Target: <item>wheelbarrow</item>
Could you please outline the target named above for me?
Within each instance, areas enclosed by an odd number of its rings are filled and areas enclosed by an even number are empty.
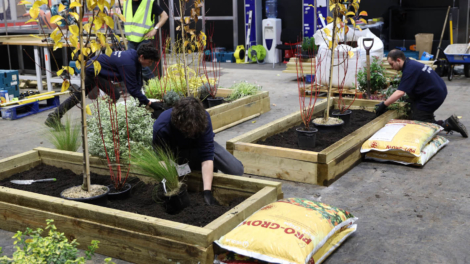
[[[464,64],[464,74],[466,78],[470,77],[470,53],[467,52],[469,45],[467,44],[453,44],[448,46],[443,52],[445,55],[446,60],[448,64],[448,81],[452,81],[454,73],[454,66],[460,64]]]

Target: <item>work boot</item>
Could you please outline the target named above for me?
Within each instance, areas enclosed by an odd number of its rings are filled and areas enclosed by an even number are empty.
[[[452,115],[452,116],[445,120],[443,126],[445,131],[449,132],[451,131],[455,131],[460,133],[463,137],[468,138],[468,133],[466,127],[461,123],[456,115]]]
[[[215,199],[213,196],[211,191],[209,190],[204,190],[204,199],[206,204],[209,205],[219,205],[219,204]]]
[[[77,104],[81,101],[80,100],[78,96],[77,98],[77,93],[75,93],[58,106],[53,112],[49,114],[45,122],[45,125],[54,129],[64,129],[64,126],[62,125],[60,120],[66,112],[72,108]]]

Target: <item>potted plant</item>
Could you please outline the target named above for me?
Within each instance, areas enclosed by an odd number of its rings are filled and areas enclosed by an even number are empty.
[[[216,60],[211,60],[209,66],[207,64],[208,62],[204,59],[202,62],[202,71],[205,77],[205,82],[204,86],[206,90],[209,95],[207,98],[208,104],[209,107],[213,107],[222,104],[224,99],[221,97],[216,97],[219,83],[220,79],[220,63]],[[209,49],[211,53],[212,58],[215,58],[215,45],[213,41],[213,29],[209,36]]]
[[[387,87],[387,80],[384,74],[385,73],[385,69],[379,61],[379,57],[373,57],[373,60],[370,66],[370,75],[371,77],[370,82],[371,88],[370,86],[370,91],[372,95],[376,95],[381,93],[383,89]],[[367,68],[362,68],[357,74],[357,79],[359,86],[359,90],[364,93],[366,93],[367,83]],[[362,95],[366,98],[368,96]]]
[[[318,49],[318,47],[315,43],[315,39],[314,37],[308,38],[310,37],[305,37],[302,42],[301,46],[302,54],[302,58],[306,59],[314,57],[317,53]]]
[[[154,150],[143,148],[138,152],[132,154],[132,163],[140,169],[144,175],[152,178],[156,180],[160,183],[157,187],[157,197],[163,201],[163,205],[167,213],[171,214],[175,214],[179,212],[190,205],[190,201],[186,184],[179,181],[179,176],[177,168],[176,159],[170,150],[166,148],[155,147]]]

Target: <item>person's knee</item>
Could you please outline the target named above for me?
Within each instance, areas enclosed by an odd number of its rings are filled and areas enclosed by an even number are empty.
[[[237,159],[238,163],[237,166],[234,167],[233,175],[240,176],[242,176],[244,173],[244,167],[242,163]]]

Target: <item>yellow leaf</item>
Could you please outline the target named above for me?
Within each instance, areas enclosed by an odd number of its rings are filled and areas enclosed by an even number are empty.
[[[83,7],[82,6],[81,4],[77,2],[72,2],[74,3],[71,3],[69,8],[79,7]]]
[[[336,6],[336,4],[332,4],[331,6],[330,4],[330,11],[332,11]]]
[[[359,20],[363,22],[366,24],[368,24],[366,20],[362,18]]]
[[[33,3],[33,7],[31,8],[35,9],[38,8],[39,10],[39,6],[40,8],[43,4],[42,1],[37,1]]]
[[[49,1],[48,0],[44,0],[40,2],[43,3],[40,5],[48,5],[49,3]]]
[[[125,22],[126,21],[124,16],[121,14],[117,14],[121,21]]]
[[[328,24],[333,22],[334,21],[333,18],[328,16],[326,19],[327,23]]]
[[[351,23],[353,26],[354,28],[356,25],[355,20],[353,18],[349,18]]]
[[[99,62],[98,61],[94,61],[93,64],[94,68],[95,76],[97,76],[101,70],[101,66]]]
[[[83,56],[88,56],[90,53],[90,48],[82,48],[81,50],[81,54],[85,55]]]
[[[185,23],[185,24],[189,24],[190,22],[190,17],[185,17],[185,21],[184,19]]]
[[[101,49],[101,45],[99,43],[93,42],[90,44],[91,49],[93,53],[96,52],[96,51]]]
[[[107,15],[104,19],[105,22],[107,26],[111,28],[112,29],[114,29],[114,22],[112,18],[108,16]]]
[[[348,51],[348,54],[350,58],[353,58],[354,56],[354,52],[352,51]]]
[[[98,0],[98,4],[97,2],[99,8],[101,11],[102,13],[104,9],[104,6],[105,0]]]
[[[355,16],[355,13],[351,11],[350,11],[346,13],[346,16]]]
[[[95,31],[96,29],[97,31],[101,29],[103,22],[104,21],[100,18],[95,18],[93,22],[95,27]]]
[[[76,36],[80,35],[79,34],[79,29],[77,25],[72,25],[68,27],[70,28],[69,29],[72,34]]]
[[[101,43],[103,46],[106,45],[106,38],[104,34],[102,33],[97,33],[98,38]]]
[[[90,105],[87,105],[86,108],[86,113],[91,116],[92,114],[92,112],[90,108]]]
[[[189,43],[190,42],[186,40],[184,43],[184,47],[186,47]]]
[[[112,52],[112,50],[108,44],[106,47],[105,53],[109,58],[111,56]]]
[[[62,82],[61,92],[63,92],[67,91],[70,86],[70,84],[68,80],[64,80],[63,84]]]
[[[176,29],[176,31],[180,31],[181,30],[181,26],[178,26]]]
[[[62,4],[60,4],[58,10],[58,12],[62,12],[65,8],[66,7]]]
[[[59,42],[61,39],[63,35],[61,32],[55,30],[53,33],[55,34],[52,34],[51,32],[50,38],[54,40],[55,43]]]
[[[329,49],[333,48],[332,47],[332,41],[329,41]]]
[[[362,31],[363,30],[359,27],[361,26],[356,25],[356,28],[360,30],[358,31]]]
[[[32,19],[36,19],[38,16],[40,11],[39,7],[35,7],[31,8],[29,12]]]
[[[62,74],[64,70],[62,69],[56,72],[57,74],[57,76],[63,75]]]
[[[115,3],[115,0],[110,0],[110,5],[109,3],[110,7],[113,7]]]
[[[359,16],[368,16],[368,13],[365,11],[361,11],[363,12],[360,12]]]
[[[63,21],[63,17],[59,15],[57,15],[53,16],[50,20],[50,23],[53,24],[55,24],[61,21],[62,19]]]
[[[91,23],[88,23],[83,26],[83,28],[87,31],[85,32],[91,33],[90,28],[91,27]]]
[[[331,31],[327,28],[326,27],[323,29],[326,35],[331,37]]]
[[[69,12],[69,15],[73,16],[75,19],[76,20],[78,21],[79,19],[79,15],[77,13],[73,12]]]
[[[81,64],[80,61],[76,60],[78,61],[75,61],[75,65],[78,70],[82,69],[81,68]]]
[[[76,48],[78,47],[78,37],[76,36],[71,36],[69,39],[71,45]]]
[[[31,19],[26,22],[24,23],[26,24],[34,22],[38,22],[38,20],[36,19]]]
[[[69,66],[65,66],[67,67],[63,67],[72,75],[74,75],[74,68],[73,68]]]
[[[20,1],[18,5],[21,5],[30,4],[28,5],[33,4],[31,2],[27,1]]]
[[[53,47],[53,51],[54,51],[59,48],[62,48],[63,47],[63,43],[62,42],[59,42],[55,43]]]
[[[114,35],[118,41],[119,43],[121,41],[119,36],[115,34]]]

